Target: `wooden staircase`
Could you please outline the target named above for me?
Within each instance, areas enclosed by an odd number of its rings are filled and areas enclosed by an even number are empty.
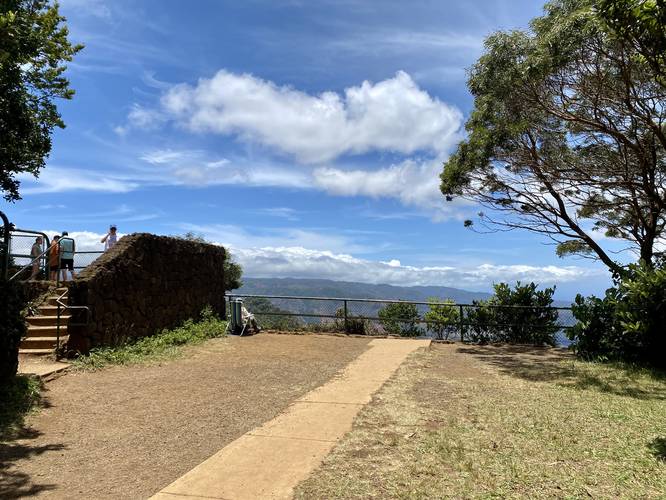
[[[38,314],[26,318],[28,325],[26,337],[22,340],[19,349],[19,354],[42,355],[48,355],[53,354],[57,346],[58,332],[58,307],[57,300],[59,299],[64,304],[68,304],[67,288],[63,288],[56,289],[56,295],[50,296],[44,304],[38,307]],[[67,326],[70,318],[69,311],[61,306],[59,336],[61,346],[68,338],[68,331]]]

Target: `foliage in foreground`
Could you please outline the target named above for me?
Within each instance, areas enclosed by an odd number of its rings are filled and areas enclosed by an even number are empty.
[[[26,326],[22,311],[25,307],[25,299],[22,287],[18,283],[6,281],[0,278],[0,313],[0,386],[12,381],[17,372],[18,364],[18,353],[20,341],[26,332]]]
[[[426,322],[427,329],[433,333],[435,339],[442,340],[448,340],[450,336],[459,333],[460,327],[460,313],[453,300],[449,299],[444,300],[433,297],[428,299],[428,304],[429,310],[423,315]]]
[[[40,399],[41,383],[39,379],[35,377],[27,375],[20,375],[15,377],[10,381],[0,386],[0,441],[13,438],[23,425],[24,417],[36,406]]]
[[[418,325],[419,315],[417,305],[403,302],[389,303],[378,311],[381,324],[388,335],[397,335],[405,337],[414,337],[423,335],[423,331]]]
[[[666,369],[666,268],[651,269],[634,265],[629,268],[630,276],[617,280],[617,286],[607,290],[604,298],[576,296],[572,311],[578,322],[568,333],[572,341],[572,347],[579,356],[585,359],[616,360],[652,365]]]
[[[579,498],[662,498],[666,486],[666,379],[651,371],[589,362],[548,360],[546,350],[525,358],[490,347],[433,346],[429,351],[411,359],[360,414],[351,432],[340,442],[318,470],[297,487],[295,498]],[[469,354],[451,352],[468,349]]]
[[[495,295],[486,301],[474,301],[475,308],[471,308],[467,313],[465,320],[470,326],[469,330],[466,334],[466,340],[479,343],[508,343],[556,346],[555,334],[558,330],[558,311],[552,308],[554,287],[537,290],[537,285],[532,282],[526,285],[517,282],[513,290],[507,283],[501,283],[494,285]]]
[[[63,76],[65,65],[83,46],[70,44],[65,19],[59,14],[57,2],[54,6],[47,0],[5,0],[0,3],[0,136],[2,143],[0,150],[0,190],[8,202],[20,199],[18,177],[25,173],[37,176],[45,164],[45,160],[51,149],[51,134],[55,127],[64,128],[64,124],[54,102],[55,98],[70,99],[75,92],[69,88],[69,81]]]
[[[116,347],[103,347],[93,349],[88,355],[82,356],[74,361],[74,367],[91,370],[102,368],[108,365],[122,365],[139,363],[164,358],[175,355],[181,346],[188,344],[197,344],[209,339],[224,336],[227,323],[216,316],[208,306],[202,311],[200,319],[196,321],[189,319],[181,326],[170,330],[165,330],[155,335],[128,342]]]

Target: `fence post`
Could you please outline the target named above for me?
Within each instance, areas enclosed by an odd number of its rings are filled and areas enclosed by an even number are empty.
[[[344,319],[344,323],[345,333],[349,333],[348,324],[348,311],[347,300],[344,300],[343,311]]]
[[[464,343],[464,320],[463,315],[464,311],[463,309],[463,305],[459,305],[459,321],[460,337],[460,341]]]

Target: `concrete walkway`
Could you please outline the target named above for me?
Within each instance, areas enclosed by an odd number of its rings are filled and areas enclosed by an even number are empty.
[[[395,371],[409,354],[420,348],[429,346],[430,340],[386,339],[374,339],[367,350],[330,381],[307,394],[293,404],[281,415],[242,436],[196,467],[152,497],[156,500],[168,500],[194,498],[234,500],[264,498],[278,499],[291,497],[294,487],[314,470],[333,447],[351,428],[354,419],[362,407],[370,401],[372,396]]]
[[[69,363],[62,361],[55,361],[49,357],[45,356],[35,356],[20,354],[18,372],[20,374],[30,374],[38,377],[45,381],[51,380],[56,376],[64,372],[69,367]]]

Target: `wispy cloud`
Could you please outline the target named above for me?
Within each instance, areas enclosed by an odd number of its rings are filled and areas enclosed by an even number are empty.
[[[328,45],[337,50],[343,50],[347,52],[371,52],[375,54],[379,52],[402,53],[408,53],[413,52],[421,55],[426,52],[449,50],[465,50],[478,52],[482,49],[484,40],[483,36],[476,36],[465,33],[450,33],[397,30],[379,30],[359,32],[354,35],[344,37],[330,41]]]
[[[122,176],[117,176],[107,172],[100,172],[92,170],[65,168],[52,165],[42,171],[38,179],[28,175],[19,176],[22,183],[22,194],[27,195],[73,191],[88,191],[122,193],[132,191],[139,187],[140,183]]]
[[[272,207],[268,208],[254,209],[250,211],[253,213],[262,216],[272,217],[284,219],[291,221],[297,221],[301,219],[298,216],[298,211],[292,208],[286,207]]]

